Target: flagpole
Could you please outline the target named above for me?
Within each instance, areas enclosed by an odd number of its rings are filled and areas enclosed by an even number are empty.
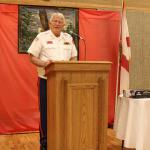
[[[117,82],[116,95],[116,99],[120,93],[119,90],[119,84],[120,80],[119,82],[120,71],[120,67],[122,54],[122,18],[123,14],[124,0],[122,0],[121,7],[121,15],[120,28],[120,35],[119,48],[118,62],[118,68],[117,72],[118,70],[117,75]]]
[[[121,16],[120,29],[120,35],[119,48],[118,62],[117,78],[116,89],[116,100],[119,94],[120,94],[119,91],[119,82],[120,68],[122,53],[122,19],[124,4],[124,0],[122,0],[121,7]]]
[[[117,99],[119,94],[123,94],[124,89],[125,90],[129,90],[129,62],[131,58],[131,54],[130,39],[128,27],[127,21],[126,12],[125,0],[123,0],[122,5],[122,10],[121,27],[121,31],[120,42],[121,40],[120,44],[120,48],[122,48],[122,51],[118,51],[120,52],[119,70],[118,68],[119,72],[117,74],[118,78],[116,79],[118,79],[117,83],[118,83],[117,91],[120,91],[115,93],[119,93],[116,96],[116,101],[115,106],[117,105]],[[116,108],[115,109],[115,111],[117,111]]]
[[[120,31],[120,35],[119,50],[118,61],[118,65],[117,80],[117,89],[116,94],[115,109],[115,113],[118,114],[117,109],[118,97],[120,93],[120,79],[121,65],[122,50],[122,21],[123,11],[124,7],[123,9],[124,5],[124,0],[122,0],[122,2],[121,7],[122,5],[121,10],[121,18]],[[124,144],[124,140],[122,140],[122,145],[121,146],[123,150]]]
[[[118,64],[117,69],[118,67],[117,72],[117,76],[116,87],[116,91],[115,106],[115,113],[116,115],[117,109],[118,98],[119,92],[119,85],[118,87],[119,83],[120,69],[120,64],[122,52],[122,45],[121,41],[122,33],[122,20],[121,18],[120,25],[120,38],[119,45],[118,60]],[[124,0],[122,0],[121,7],[121,17],[122,19],[123,7]],[[118,121],[116,120],[115,120],[115,116],[114,117],[114,124],[115,126],[115,121]]]

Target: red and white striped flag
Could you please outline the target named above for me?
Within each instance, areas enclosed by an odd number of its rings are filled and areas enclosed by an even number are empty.
[[[126,14],[125,2],[123,1],[122,17],[121,26],[121,43],[122,51],[121,55],[120,68],[120,89],[119,87],[120,91],[119,91],[121,95],[123,91],[124,90],[129,90],[129,61],[131,58],[130,41],[130,39],[129,34],[127,21]]]

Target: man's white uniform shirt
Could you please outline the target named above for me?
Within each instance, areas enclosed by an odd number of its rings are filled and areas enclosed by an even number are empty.
[[[29,49],[28,48],[28,53],[29,53],[38,58],[44,61],[52,60],[53,61],[68,61],[71,59],[69,58],[76,57],[77,55],[77,51],[72,38],[68,33],[65,33],[61,32],[60,37],[56,37],[51,31],[52,30],[50,30],[43,32],[39,33],[32,43]],[[38,66],[38,74],[40,77],[45,78],[44,73],[45,75],[45,71],[44,68],[40,67],[40,69]]]

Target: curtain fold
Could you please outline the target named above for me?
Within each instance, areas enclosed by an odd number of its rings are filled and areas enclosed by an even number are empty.
[[[0,71],[0,124],[0,133],[6,133],[34,131],[38,130],[39,126],[39,118],[38,99],[37,76],[36,67],[31,64],[29,60],[28,55],[24,54],[19,54],[18,51],[18,5],[12,5],[0,4],[0,62],[1,66]]]

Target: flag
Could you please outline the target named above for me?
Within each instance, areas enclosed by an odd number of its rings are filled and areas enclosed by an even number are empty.
[[[120,82],[119,93],[122,94],[123,92],[123,90],[129,90],[129,61],[131,58],[131,57],[130,40],[127,21],[126,14],[126,12],[125,1],[123,1],[122,15],[121,26],[121,47],[122,49],[120,61]]]

